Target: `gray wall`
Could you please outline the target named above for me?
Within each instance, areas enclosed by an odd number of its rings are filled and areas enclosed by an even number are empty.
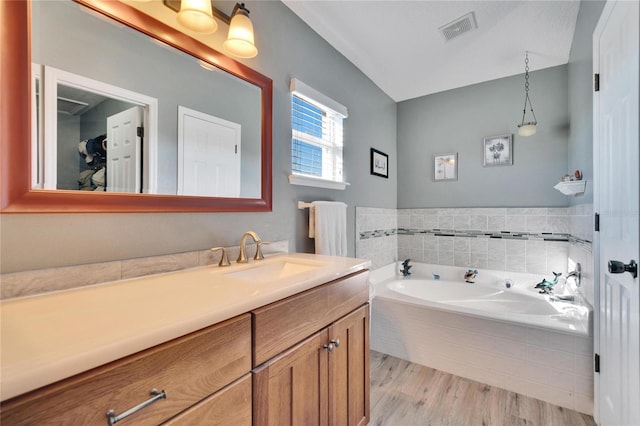
[[[257,1],[247,3],[256,32],[256,42],[260,51],[256,58],[243,62],[273,79],[274,87],[273,114],[273,213],[213,213],[191,214],[186,213],[118,214],[46,214],[0,215],[2,273],[138,257],[201,249],[221,245],[237,245],[243,232],[250,229],[255,231],[265,240],[290,239],[292,251],[311,251],[313,242],[307,238],[307,210],[297,210],[297,201],[328,200],[342,201],[348,203],[348,254],[355,255],[355,206],[371,206],[395,208],[397,204],[396,155],[396,104],[356,68],[310,29],[281,3]],[[351,185],[344,191],[329,190],[289,185],[287,178],[290,171],[290,98],[288,87],[290,77],[296,77],[338,101],[349,108],[349,117],[345,122],[344,176]],[[371,146],[389,154],[390,170],[389,179],[369,175],[369,151]]]
[[[593,52],[592,34],[604,7],[605,1],[595,1],[591,0],[581,2],[568,65],[568,100],[570,119],[570,127],[568,141],[568,171],[581,170],[587,182],[585,194],[569,198],[570,205],[574,205],[593,202],[593,70],[592,62]]]
[[[517,135],[517,124],[521,122],[524,97],[524,75],[513,76],[409,100],[398,104],[398,161],[402,166],[398,176],[398,208],[444,207],[528,207],[567,206],[567,197],[552,188],[566,171],[567,161],[568,108],[567,103],[567,65],[530,72],[530,97],[539,123],[537,133],[533,136],[524,138]],[[513,133],[513,166],[483,167],[483,137]],[[458,152],[458,181],[433,182],[433,155]]]

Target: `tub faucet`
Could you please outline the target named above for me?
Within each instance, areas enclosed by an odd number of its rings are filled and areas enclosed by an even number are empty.
[[[580,263],[576,263],[575,270],[568,273],[567,278],[568,279],[572,277],[573,277],[575,281],[576,287],[580,287],[581,283],[581,267]]]
[[[262,254],[261,249],[262,242],[259,237],[255,232],[251,231],[246,231],[243,235],[240,242],[240,253],[236,263],[248,263],[248,259],[246,255],[246,241],[249,236],[257,243],[257,247],[256,252],[254,259],[257,260],[261,260],[265,258]]]
[[[413,265],[409,265],[410,259],[407,259],[402,262],[402,264],[403,268],[400,271],[403,275],[404,276],[406,277],[411,275],[411,272],[409,271],[412,266]]]
[[[464,278],[465,282],[469,283],[473,283],[475,282],[474,280],[476,277],[478,273],[477,269],[468,269],[468,271],[464,274]]]

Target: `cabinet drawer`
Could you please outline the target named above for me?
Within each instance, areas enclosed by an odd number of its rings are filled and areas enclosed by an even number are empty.
[[[251,319],[249,313],[240,316],[130,356],[10,400],[2,404],[1,421],[3,425],[28,424],[107,424],[107,411],[111,409],[120,414],[149,399],[151,389],[165,390],[167,399],[160,399],[131,415],[118,423],[142,425],[161,423],[200,401],[250,371]]]
[[[297,343],[368,301],[369,291],[367,280],[369,271],[363,271],[341,279],[337,280],[252,311],[253,316],[254,336],[253,358],[254,367],[263,363],[272,357]]]
[[[167,426],[190,425],[227,426],[251,426],[252,422],[252,378],[251,374],[247,374],[239,380],[217,392],[198,404],[163,424]]]

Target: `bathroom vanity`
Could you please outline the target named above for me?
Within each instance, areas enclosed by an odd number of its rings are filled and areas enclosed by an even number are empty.
[[[254,425],[271,424],[366,424],[369,419],[369,314],[368,261],[302,254],[277,255],[260,262],[223,268],[207,267],[122,281],[44,295],[2,301],[2,424],[187,424]]]

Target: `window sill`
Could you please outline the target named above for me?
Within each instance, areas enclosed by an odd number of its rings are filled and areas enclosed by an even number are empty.
[[[319,178],[294,174],[289,175],[289,180],[290,184],[294,185],[298,185],[316,187],[331,189],[343,190],[351,184],[344,182],[340,182]]]

